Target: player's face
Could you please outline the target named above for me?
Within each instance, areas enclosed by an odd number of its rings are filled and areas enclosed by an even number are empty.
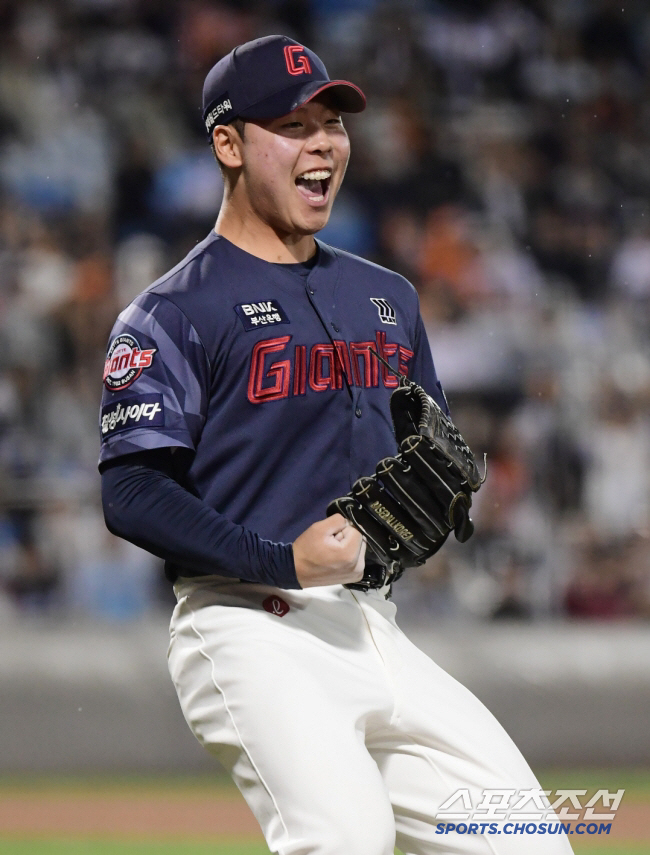
[[[247,122],[245,130],[243,156],[243,175],[249,204],[257,216],[280,233],[301,235],[314,233],[323,228],[328,220],[334,199],[342,182],[349,157],[349,139],[338,112],[329,106],[325,100],[314,100],[283,117],[269,121]]]

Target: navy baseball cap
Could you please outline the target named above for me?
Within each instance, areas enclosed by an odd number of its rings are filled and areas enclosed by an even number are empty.
[[[271,119],[286,115],[324,91],[330,92],[333,104],[342,112],[361,112],[366,106],[365,96],[359,87],[345,80],[330,80],[324,65],[314,52],[286,36],[273,35],[247,42],[237,47],[215,65],[206,76],[203,89],[203,119],[209,137],[217,124],[227,124],[236,118],[249,119]]]

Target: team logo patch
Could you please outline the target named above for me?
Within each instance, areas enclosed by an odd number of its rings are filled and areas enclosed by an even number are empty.
[[[253,303],[241,304],[234,307],[244,327],[247,331],[254,330],[264,326],[269,326],[281,324],[289,324],[290,322],[288,317],[280,305],[276,300],[271,300]]]
[[[289,605],[281,598],[277,596],[269,596],[262,603],[264,609],[271,614],[282,617],[290,611]]]
[[[397,323],[395,311],[385,298],[370,298],[371,302],[377,307],[380,319],[383,324],[396,325]]]
[[[109,404],[102,408],[101,417],[101,428],[102,438],[111,433],[132,429],[139,427],[164,426],[164,407],[162,394],[145,394],[140,396],[126,398],[118,402]]]
[[[123,333],[114,338],[109,347],[104,369],[103,379],[105,387],[112,391],[118,391],[127,388],[139,377],[143,370],[151,366],[156,348],[142,350],[138,342],[131,334]]]

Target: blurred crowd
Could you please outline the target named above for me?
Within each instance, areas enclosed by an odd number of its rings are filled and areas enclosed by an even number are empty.
[[[324,240],[400,271],[416,285],[434,356],[456,422],[473,448],[488,455],[488,480],[476,498],[476,535],[460,549],[451,543],[422,570],[406,574],[395,593],[405,609],[427,616],[446,614],[498,619],[647,617],[650,613],[650,8],[644,0],[200,0],[0,0],[0,612],[90,613],[120,620],[140,615],[169,596],[158,561],[106,533],[99,506],[97,417],[105,346],[116,313],[209,232],[219,207],[222,183],[205,138],[199,108],[204,73],[237,43],[282,31],[319,52],[333,76],[355,80],[368,94],[368,111],[347,120],[353,158]]]

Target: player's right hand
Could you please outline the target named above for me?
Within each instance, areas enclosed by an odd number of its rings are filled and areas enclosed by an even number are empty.
[[[302,588],[357,582],[363,577],[365,560],[365,542],[359,532],[340,514],[335,514],[311,525],[293,543],[294,563],[298,580]]]

